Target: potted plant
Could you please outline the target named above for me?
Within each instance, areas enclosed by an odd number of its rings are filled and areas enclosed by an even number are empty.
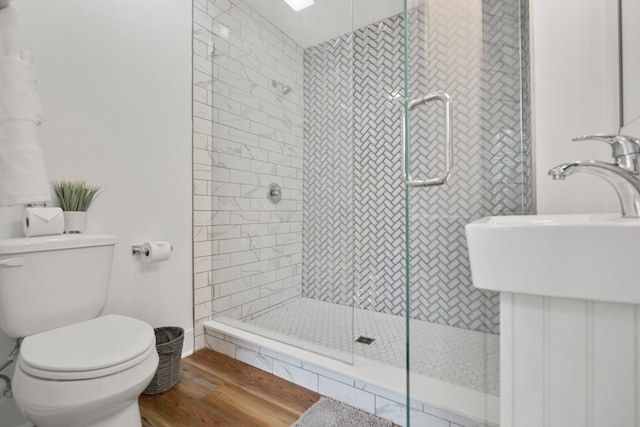
[[[85,231],[87,226],[87,211],[91,205],[101,192],[101,187],[88,184],[84,181],[63,180],[53,182],[53,188],[60,203],[61,208],[63,211],[65,226],[65,233],[81,233]]]

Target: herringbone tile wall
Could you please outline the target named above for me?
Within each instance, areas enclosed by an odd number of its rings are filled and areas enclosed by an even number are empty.
[[[349,34],[328,43],[306,49],[304,55],[305,131],[304,164],[312,169],[304,170],[303,205],[303,234],[309,237],[303,251],[303,280],[313,284],[308,287],[310,297],[341,304],[351,304],[352,300],[354,232],[354,194],[353,179],[354,169],[353,158],[354,154],[352,88],[353,70],[352,66],[353,36]]]
[[[521,121],[522,112],[520,13],[518,0],[427,0],[409,14],[409,99],[440,89],[450,92],[454,100],[455,175],[446,187],[410,190],[410,219],[411,317],[483,332],[498,332],[499,307],[497,294],[478,290],[472,287],[464,229],[465,223],[483,216],[530,213],[532,209],[531,152]],[[400,165],[402,97],[404,92],[403,71],[403,17],[395,16],[305,50],[305,141],[304,160],[303,295],[340,304],[349,304],[390,314],[404,315],[405,201]],[[436,105],[416,111],[411,120],[411,158],[413,175],[420,178],[433,177],[442,172],[442,112]]]

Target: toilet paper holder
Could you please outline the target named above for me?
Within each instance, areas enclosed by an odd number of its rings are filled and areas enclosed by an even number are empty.
[[[142,246],[143,245],[132,245],[132,255],[140,255],[149,256],[148,250],[145,251]],[[170,245],[171,249],[172,252],[174,250],[173,245]]]

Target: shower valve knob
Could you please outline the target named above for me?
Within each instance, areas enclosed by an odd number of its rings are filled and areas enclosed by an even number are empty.
[[[282,194],[281,189],[279,185],[275,183],[273,183],[269,185],[267,193],[267,197],[273,204],[278,203],[281,199]]]

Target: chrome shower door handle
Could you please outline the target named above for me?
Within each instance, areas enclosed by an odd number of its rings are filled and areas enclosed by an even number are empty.
[[[453,162],[453,148],[451,98],[447,92],[443,91],[437,91],[423,97],[414,100],[409,103],[405,114],[403,114],[403,137],[402,146],[403,168],[403,178],[407,184],[413,187],[422,187],[443,185],[450,179]],[[422,180],[416,179],[411,177],[409,161],[409,156],[407,132],[409,124],[408,117],[413,110],[417,107],[433,101],[439,101],[443,103],[444,111],[445,139],[444,137],[445,149],[445,172],[438,178],[434,178]]]

